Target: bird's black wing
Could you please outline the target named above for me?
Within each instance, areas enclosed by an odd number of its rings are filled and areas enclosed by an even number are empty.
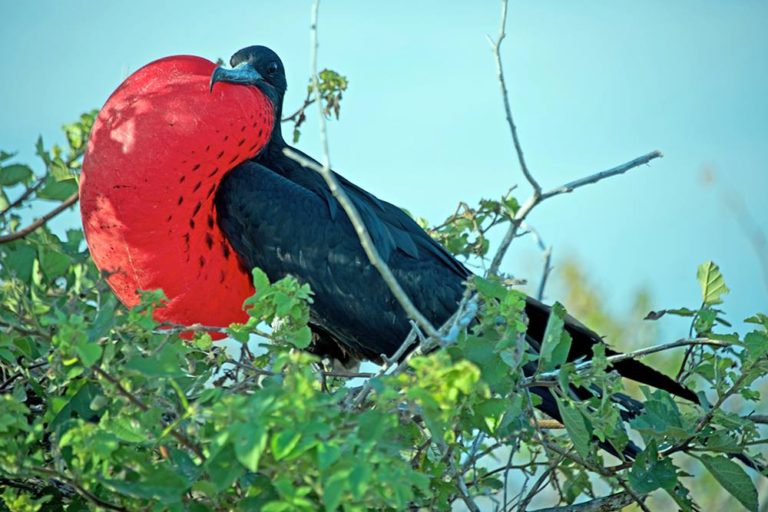
[[[314,181],[310,177],[322,178],[312,171],[300,168],[300,173],[270,168],[255,162],[246,162],[229,172],[222,181],[216,196],[216,207],[220,226],[247,268],[260,267],[273,281],[289,274],[310,285],[314,293],[311,322],[325,335],[333,337],[354,355],[378,361],[382,354],[391,355],[402,343],[411,328],[407,317],[375,268],[370,265],[352,225],[343,211],[334,215],[334,210],[340,208],[333,197],[325,194],[325,184]],[[361,194],[355,192],[356,202],[366,207],[362,213],[375,241],[389,239],[391,246],[381,254],[402,286],[420,310],[435,324],[441,324],[455,311],[464,290],[462,266],[446,264],[443,260],[451,256],[441,250],[406,214],[388,203],[372,204]]]
[[[466,279],[471,273],[443,247],[432,238],[402,209],[388,202],[382,200],[334,172],[336,178],[357,209],[378,251],[385,260],[396,250],[409,257],[421,259],[431,258],[453,271],[460,279]],[[281,158],[272,158],[265,166],[320,196],[326,203],[331,220],[335,221],[346,215],[337,201],[333,196],[324,179],[320,174],[304,167],[295,161],[284,156]],[[300,151],[291,148],[297,153],[319,165],[315,160]]]
[[[270,276],[290,273],[310,283],[316,294],[315,321],[329,334],[357,353],[376,360],[380,354],[391,355],[410,328],[406,317],[375,269],[370,266],[350,222],[320,175],[283,156],[271,159],[268,168],[254,163],[243,164],[248,170],[237,168],[223,181],[217,200],[223,229],[248,265],[262,267]],[[469,271],[399,208],[374,196],[336,174],[341,185],[355,204],[379,252],[421,312],[439,326],[455,311],[463,291],[463,281],[470,275]],[[692,392],[669,377],[635,360],[626,360],[613,366],[623,376],[667,391],[695,402],[696,398]],[[573,340],[568,360],[590,359],[593,345],[604,342],[599,336],[572,317],[566,317],[565,326]],[[549,307],[532,298],[528,298],[526,308],[529,324],[528,334],[533,346],[542,339],[550,312]],[[234,203],[220,206],[224,197],[235,197]],[[295,260],[297,254],[304,256],[300,265]],[[617,353],[607,348],[608,356]]]
[[[665,390],[695,403],[699,402],[697,396],[689,389],[668,376],[634,359],[626,359],[612,365],[613,369],[617,371],[621,376],[656,388]],[[568,361],[585,360],[591,359],[593,355],[593,345],[604,342],[599,335],[568,314],[565,319],[565,328],[572,339],[571,348],[568,357]],[[544,333],[551,311],[550,307],[531,297],[527,297],[526,312],[529,322],[527,334],[530,340],[543,340]],[[620,353],[606,346],[606,355],[611,356]]]

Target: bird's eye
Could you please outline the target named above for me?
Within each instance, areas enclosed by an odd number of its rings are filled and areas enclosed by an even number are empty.
[[[272,75],[273,74],[277,72],[278,68],[278,64],[276,62],[272,62],[268,64],[267,69],[268,74]]]

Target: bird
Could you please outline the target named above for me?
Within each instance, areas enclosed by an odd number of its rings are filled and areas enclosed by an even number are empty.
[[[286,142],[280,128],[287,82],[283,61],[266,46],[250,46],[234,53],[227,68],[197,57],[181,56],[162,59],[142,68],[124,82],[102,108],[90,136],[80,184],[81,212],[87,243],[97,265],[120,300],[129,307],[139,303],[137,289],[162,288],[169,301],[155,310],[155,318],[166,323],[223,327],[249,317],[240,305],[253,293],[251,270],[259,267],[273,282],[290,275],[312,289],[309,323],[313,339],[308,351],[348,367],[365,360],[381,363],[393,358],[412,328],[410,319],[362,248],[354,226],[321,175],[286,155],[288,149],[310,162],[318,162]],[[337,181],[356,208],[378,252],[415,306],[434,325],[441,325],[456,312],[473,274],[399,207],[381,199],[334,172]],[[696,393],[664,374],[632,358],[614,362],[611,368],[623,377],[657,388],[698,404]],[[600,336],[570,316],[564,316],[564,329],[572,339],[567,361],[590,360],[595,345],[606,345]],[[540,348],[552,308],[529,296],[525,300],[528,345],[533,353]],[[552,418],[562,421],[555,397],[547,387],[531,387],[530,391],[540,398],[536,406]],[[642,412],[642,403],[623,395],[615,397],[625,420]],[[600,390],[573,387],[573,397],[587,400]],[[537,369],[529,364],[521,369],[529,377]],[[631,456],[638,452],[631,446],[624,452]],[[619,354],[606,346],[606,356]]]
[[[223,177],[214,201],[220,228],[246,268],[260,267],[272,280],[291,275],[310,286],[314,292],[309,321],[316,339],[309,351],[347,363],[359,360],[381,361],[395,354],[412,327],[408,317],[364,252],[353,226],[321,175],[307,168],[285,153],[289,150],[318,165],[317,161],[285,142],[280,125],[287,82],[283,61],[268,47],[256,45],[239,50],[230,58],[230,68],[218,66],[211,75],[211,91],[221,82],[259,88],[272,102],[274,122],[270,138],[258,155],[234,168]],[[380,255],[419,311],[435,325],[441,325],[455,313],[472,273],[400,208],[379,198],[334,172],[336,179],[358,211]],[[695,403],[699,401],[693,391],[662,373],[634,359],[624,359],[611,367],[623,377],[664,390]],[[564,327],[572,339],[568,362],[592,358],[594,345],[605,343],[600,336],[570,316],[566,316]],[[527,338],[531,347],[539,347],[551,312],[550,307],[531,297],[526,297],[525,311],[528,321]],[[542,400],[539,408],[556,419],[561,419],[552,393],[545,388],[532,388]],[[634,411],[626,411],[627,415],[637,414],[640,406],[635,400],[625,400]],[[592,391],[580,389],[574,391],[583,399]],[[616,355],[616,351],[606,347],[606,355]]]

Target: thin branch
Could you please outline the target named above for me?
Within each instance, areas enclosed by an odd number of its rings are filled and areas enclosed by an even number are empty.
[[[457,487],[459,489],[461,497],[468,509],[472,512],[481,512],[480,509],[470,494],[465,481],[462,474],[459,473],[456,469],[455,462],[451,459],[451,466],[454,471],[456,471]]]
[[[544,258],[542,274],[537,291],[536,298],[539,300],[543,300],[544,293],[548,279],[552,270],[551,264],[552,258],[552,247],[545,244],[539,232],[533,227],[525,223],[521,223],[521,227],[528,230],[533,237],[537,245],[542,252]]]
[[[319,115],[321,145],[323,150],[323,162],[322,166],[294,151],[290,148],[284,148],[284,154],[303,166],[320,173],[326,182],[333,195],[343,208],[353,226],[360,241],[362,247],[370,262],[378,271],[394,296],[409,317],[417,323],[421,329],[431,337],[437,337],[437,332],[428,319],[418,310],[392,273],[390,268],[381,257],[366,228],[356,208],[330,169],[330,158],[325,117],[322,111],[322,106],[317,69],[318,42],[317,29],[319,5],[319,0],[315,0],[312,5],[311,26],[311,38],[312,44],[311,61],[312,83]]]
[[[392,357],[386,358],[384,363],[376,373],[364,383],[362,387],[354,396],[351,402],[351,407],[357,407],[364,401],[371,389],[373,380],[384,375],[392,366],[397,363],[416,341],[417,337],[417,328],[413,327],[404,341]]]
[[[497,75],[502,95],[507,120],[521,169],[525,177],[533,188],[535,197],[541,194],[541,187],[528,169],[512,115],[500,52],[501,45],[506,35],[505,29],[507,17],[508,4],[508,0],[501,0],[501,6],[502,12],[499,32],[499,36],[495,42],[491,41],[492,49],[497,69]]]
[[[40,178],[33,186],[27,188],[20,196],[1,211],[0,212],[0,218],[10,211],[18,207],[44,184],[46,180],[44,178]]]
[[[94,505],[109,510],[120,512],[127,512],[128,509],[103,500],[86,489],[75,480],[57,471],[41,467],[28,468],[31,472],[46,476],[62,482],[73,489],[79,494]]]
[[[742,368],[742,374],[735,380],[730,388],[720,395],[717,401],[697,423],[693,431],[694,435],[662,451],[659,455],[666,456],[685,449],[698,433],[702,431],[712,420],[715,414],[727,399],[734,395],[744,382],[749,376],[749,370],[751,367],[746,369]]]
[[[559,464],[563,461],[565,457],[561,456],[556,460],[554,458],[549,466],[539,477],[523,500],[519,504],[517,508],[519,510],[525,510],[533,499],[541,492],[541,488],[553,474]]]
[[[732,346],[729,343],[705,338],[699,339],[682,339],[665,344],[645,348],[630,352],[610,356],[605,359],[609,365],[630,359],[639,359],[651,354],[664,351],[683,346],[711,346],[721,348]],[[531,386],[546,386],[548,381],[557,381],[561,371],[558,369],[549,372],[545,372],[525,379],[522,385]],[[577,372],[584,371],[593,365],[593,360],[589,360],[575,364],[573,370]]]
[[[578,179],[539,195],[535,194],[528,198],[516,213],[495,255],[489,268],[489,273],[493,274],[497,273],[503,259],[512,241],[515,237],[521,225],[531,211],[544,200],[559,195],[570,192],[583,186],[596,183],[604,179],[624,173],[639,166],[646,164],[655,159],[662,157],[662,152],[654,151],[610,169],[593,174],[584,178]]]
[[[281,119],[281,122],[295,121],[297,117],[301,116],[305,112],[306,108],[313,104],[317,100],[313,97],[311,97],[311,93],[308,92],[307,96],[304,101],[301,107],[300,107],[292,114]]]
[[[55,208],[44,215],[27,226],[19,230],[4,236],[0,236],[0,244],[9,242],[23,238],[44,225],[49,221],[77,202],[78,198],[78,193],[74,193]]]
[[[25,372],[29,372],[31,370],[43,367],[49,364],[47,359],[42,361],[37,362],[23,368],[10,376],[0,384],[0,392],[5,390],[19,378],[24,376]]]
[[[2,320],[0,320],[0,327],[5,327],[12,330],[24,335],[31,335],[40,336],[46,338],[50,337],[52,333],[47,333],[41,330],[33,329],[18,325]]]
[[[541,201],[557,195],[573,192],[575,190],[586,185],[594,184],[604,179],[626,173],[628,171],[639,166],[646,164],[655,159],[663,157],[663,155],[660,151],[656,150],[613,168],[596,173],[589,176],[572,181],[542,194]]]
[[[92,366],[91,370],[115,386],[120,394],[141,410],[145,412],[150,410],[150,407],[143,402],[137,397],[126,389],[116,378],[109,374],[98,366]],[[184,446],[191,450],[204,463],[206,458],[201,448],[183,433],[172,427],[169,433]],[[163,421],[164,427],[169,426]]]
[[[621,510],[631,504],[635,500],[632,496],[625,492],[621,492],[607,496],[593,499],[589,501],[560,507],[554,507],[539,509],[532,512],[608,512]]]
[[[419,326],[429,337],[437,337],[438,333],[431,323],[416,307],[408,295],[402,288],[387,264],[381,257],[366,228],[357,210],[336,178],[328,167],[319,165],[287,147],[283,153],[303,166],[318,172],[322,175],[334,196],[345,211],[357,234],[362,247],[371,263],[378,271],[394,296],[409,318],[415,321]]]

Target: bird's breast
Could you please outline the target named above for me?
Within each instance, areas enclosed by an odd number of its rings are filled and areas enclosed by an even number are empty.
[[[169,300],[167,306],[157,312],[157,319],[187,324],[225,325],[243,319],[242,302],[252,291],[250,276],[242,267],[218,225],[213,201],[218,185],[225,174],[239,163],[256,155],[268,141],[274,120],[272,105],[257,88],[218,83],[213,93],[208,93],[208,81],[215,64],[197,57],[182,56],[162,59],[146,66],[129,77],[113,94],[101,110],[93,127],[84,161],[80,188],[82,218],[89,249],[98,268],[104,272],[111,287],[125,306],[138,304],[138,290],[162,289]]]

